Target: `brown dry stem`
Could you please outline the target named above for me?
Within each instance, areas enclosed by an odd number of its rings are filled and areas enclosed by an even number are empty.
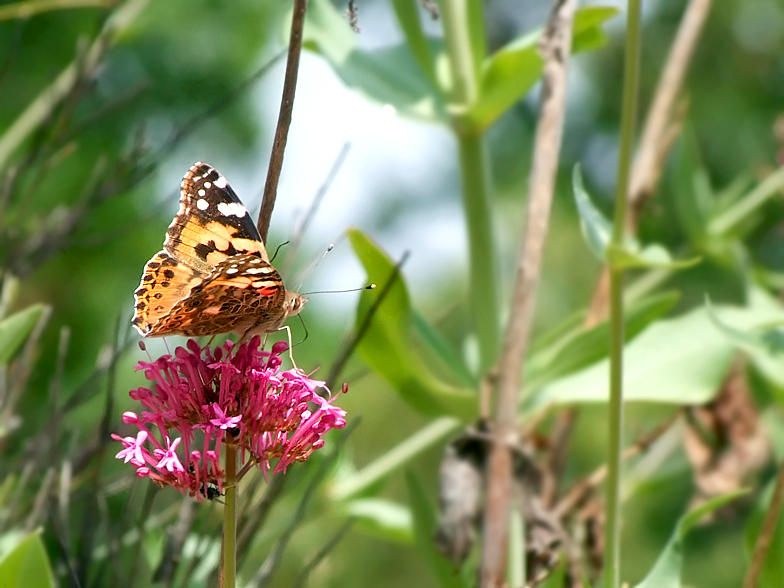
[[[266,242],[277,193],[278,184],[283,164],[283,160],[289,128],[291,123],[302,44],[303,31],[307,4],[307,0],[295,0],[290,35],[286,69],[278,120],[271,153],[262,203],[257,224],[262,240]]]
[[[529,203],[516,273],[509,321],[499,364],[498,400],[493,428],[494,440],[488,466],[487,509],[485,515],[481,570],[481,585],[485,587],[502,586],[506,569],[509,511],[513,472],[510,446],[517,441],[516,416],[522,382],[522,364],[528,345],[542,258],[557,170],[564,122],[568,61],[571,49],[571,31],[576,4],[575,0],[556,0],[554,7],[540,46],[544,61],[542,102],[535,140],[529,194]]]

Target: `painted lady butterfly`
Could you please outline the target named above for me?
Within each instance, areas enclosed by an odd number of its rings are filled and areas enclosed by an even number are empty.
[[[279,274],[272,266],[258,231],[250,215],[224,177],[215,168],[203,163],[195,163],[183,178],[181,186],[180,209],[167,231],[163,249],[146,264],[140,286],[135,292],[135,314],[132,323],[144,337],[171,335],[199,336],[235,332],[241,335],[272,332],[279,329],[287,317],[299,313],[307,299],[298,293],[287,291]]]

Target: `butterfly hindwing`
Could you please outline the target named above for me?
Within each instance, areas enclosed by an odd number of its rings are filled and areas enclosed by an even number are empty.
[[[160,319],[169,313],[173,307],[190,293],[191,289],[203,281],[207,275],[196,269],[179,262],[165,251],[160,251],[146,264],[139,288],[135,292],[135,314],[132,324],[145,336],[152,333]]]
[[[187,298],[179,301],[161,321],[159,328],[169,334],[180,334],[188,336],[196,336],[227,332],[248,332],[262,325],[265,332],[277,329],[287,317],[286,292],[279,274],[270,264],[256,256],[246,254],[233,257],[220,262],[212,273],[191,289]]]

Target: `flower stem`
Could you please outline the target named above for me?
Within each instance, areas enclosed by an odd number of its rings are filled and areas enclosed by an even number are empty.
[[[237,502],[237,480],[236,457],[236,448],[226,443],[225,448],[226,491],[225,495],[223,549],[223,561],[221,579],[221,588],[234,588],[236,583],[236,550],[237,526],[236,522]]]
[[[620,474],[622,457],[623,407],[623,350],[624,340],[623,269],[610,267],[610,386],[608,460],[608,475],[606,488],[604,574],[606,588],[618,588],[620,581],[620,547],[621,499]],[[629,185],[637,106],[638,68],[640,48],[640,0],[629,0],[628,7],[620,149],[615,200],[615,210],[612,240],[613,245],[622,246],[627,219]]]

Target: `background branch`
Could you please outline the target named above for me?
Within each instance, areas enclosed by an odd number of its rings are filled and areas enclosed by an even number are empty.
[[[512,460],[510,444],[516,440],[516,416],[522,382],[522,364],[528,344],[540,271],[541,260],[547,229],[556,176],[565,115],[565,103],[567,79],[567,65],[571,47],[571,32],[576,0],[558,0],[555,4],[540,46],[544,61],[542,103],[534,146],[528,209],[515,280],[510,316],[500,360],[498,398],[494,431],[495,436],[488,467],[487,511],[485,517],[482,557],[482,586],[498,586],[503,583],[508,535],[509,506],[512,476]]]

